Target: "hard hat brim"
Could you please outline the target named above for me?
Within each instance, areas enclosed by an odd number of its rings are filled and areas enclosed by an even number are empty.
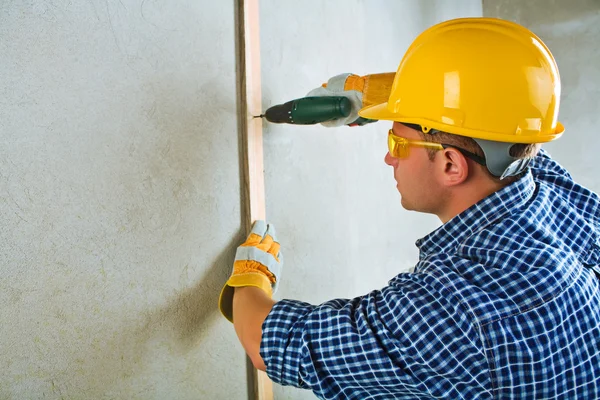
[[[363,108],[358,112],[359,116],[367,119],[380,120],[393,120],[399,116],[394,113],[389,112],[387,108],[388,102],[369,106]]]
[[[559,138],[563,133],[565,128],[561,123],[557,121],[554,131],[541,135],[531,135],[501,134],[489,132],[485,132],[441,123],[413,117],[404,117],[396,113],[390,112],[388,108],[388,102],[365,107],[358,112],[359,116],[363,118],[375,120],[385,120],[416,124],[420,125],[429,129],[433,129],[468,137],[502,142],[515,143],[544,143],[552,141]]]

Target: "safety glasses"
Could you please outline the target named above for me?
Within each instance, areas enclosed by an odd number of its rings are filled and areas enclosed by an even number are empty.
[[[388,149],[391,156],[395,158],[407,158],[409,155],[409,151],[410,147],[417,147],[428,148],[438,150],[442,150],[444,147],[439,143],[428,142],[424,141],[412,140],[402,137],[396,136],[391,128],[388,135]]]
[[[391,156],[395,158],[407,158],[409,155],[409,151],[410,147],[416,147],[427,148],[437,150],[442,150],[449,147],[455,148],[459,151],[466,157],[484,166],[486,165],[484,158],[464,149],[454,146],[442,143],[438,143],[415,140],[413,140],[401,137],[394,134],[392,129],[390,129],[388,135],[388,149]]]

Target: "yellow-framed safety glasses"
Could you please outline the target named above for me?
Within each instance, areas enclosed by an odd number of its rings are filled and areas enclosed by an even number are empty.
[[[407,158],[409,154],[410,147],[415,147],[428,148],[438,150],[442,150],[444,147],[439,143],[429,142],[409,139],[395,135],[390,128],[388,136],[388,149],[391,156],[395,158]]]
[[[448,144],[414,140],[398,136],[393,133],[393,129],[390,129],[388,133],[388,149],[391,156],[395,158],[407,158],[409,155],[409,151],[410,147],[417,147],[440,150],[450,147],[454,148],[462,153],[466,157],[484,166],[486,165],[484,158],[467,150]]]

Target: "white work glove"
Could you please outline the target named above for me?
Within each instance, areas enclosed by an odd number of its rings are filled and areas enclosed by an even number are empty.
[[[323,122],[321,124],[327,127],[336,127],[346,125],[350,125],[356,121],[359,117],[358,112],[363,106],[363,93],[357,90],[344,90],[347,79],[352,76],[353,77],[360,78],[357,76],[349,73],[345,73],[333,77],[328,80],[325,87],[322,86],[312,90],[307,95],[307,97],[343,96],[349,99],[351,104],[351,113],[346,117],[329,121]]]
[[[282,270],[283,260],[279,242],[277,241],[275,229],[271,224],[267,225],[265,221],[259,220],[254,223],[250,233],[245,242],[237,248],[232,274],[222,289],[219,300],[219,308],[221,312],[229,321],[233,322],[232,307],[235,287],[251,286],[261,288],[270,298],[277,290]]]
[[[326,84],[309,92],[307,96],[343,96],[349,99],[351,104],[351,114],[347,117],[321,123],[325,127],[335,127],[345,125],[354,126],[367,124],[376,121],[359,117],[358,112],[364,107],[387,102],[389,97],[395,74],[394,72],[388,72],[359,76],[354,74],[346,73],[335,76],[329,80]]]

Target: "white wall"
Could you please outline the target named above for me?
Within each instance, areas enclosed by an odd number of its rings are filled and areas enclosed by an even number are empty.
[[[0,2],[0,269],[0,399],[68,398],[73,399],[128,399],[243,398],[245,394],[245,361],[230,324],[216,313],[217,294],[230,269],[235,244],[240,240],[240,193],[237,133],[233,2],[92,0],[83,2],[55,1]]]
[[[139,399],[246,399],[244,356],[230,324],[216,313],[217,295],[229,272],[236,244],[241,240],[240,171],[238,158],[234,23],[234,2],[211,1],[93,0],[82,2],[54,1],[0,2],[0,311],[0,398]],[[367,127],[332,129],[267,125],[265,129],[265,158],[268,216],[280,231],[286,262],[280,295],[318,303],[337,296],[352,297],[378,287],[416,262],[415,240],[439,224],[434,218],[402,211],[389,168],[384,165],[386,122]],[[419,32],[442,19],[482,13],[480,1],[286,1],[264,0],[260,2],[264,106],[299,97],[334,74],[347,71],[361,74],[395,70],[406,47]],[[313,398],[311,393],[275,387],[276,399]]]

